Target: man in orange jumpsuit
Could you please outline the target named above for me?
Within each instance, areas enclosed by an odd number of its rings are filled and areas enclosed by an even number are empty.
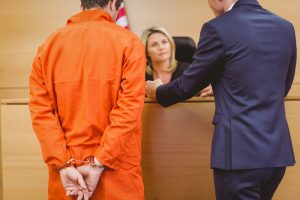
[[[53,33],[40,47],[34,60],[30,80],[30,108],[33,127],[40,143],[44,160],[48,166],[49,172],[49,180],[48,199],[55,200],[63,200],[75,198],[80,199],[115,200],[144,200],[144,192],[140,162],[141,156],[141,117],[145,94],[145,68],[146,63],[144,47],[137,36],[114,23],[121,1],[117,0],[81,0],[83,11],[71,17],[68,21],[66,26]]]

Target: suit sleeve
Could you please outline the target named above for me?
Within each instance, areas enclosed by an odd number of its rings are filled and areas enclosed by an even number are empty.
[[[156,95],[157,100],[161,105],[165,107],[169,106],[178,102],[184,101],[194,96],[198,92],[205,87],[210,84],[216,74],[220,73],[223,67],[222,63],[224,62],[225,56],[225,52],[223,43],[217,31],[210,24],[206,23],[201,30],[200,39],[197,46],[196,52],[193,57],[193,61],[191,65],[187,68],[179,78],[165,85],[160,86],[157,88]]]
[[[39,142],[41,146],[43,158],[46,163],[51,166],[56,168],[61,166],[70,159],[70,154],[67,150],[66,146],[66,142],[64,138],[64,134],[61,128],[54,106],[47,89],[43,75],[39,57],[36,56],[33,63],[32,70],[30,76],[30,93],[29,108],[31,113],[32,123],[33,129],[38,138]]]
[[[290,63],[286,79],[286,81],[285,86],[286,84],[285,91],[285,95],[286,97],[292,85],[293,80],[294,78],[296,65],[297,55],[297,50],[296,43],[295,32],[293,27],[291,24],[292,28],[292,54]]]
[[[126,158],[128,150],[127,146],[130,139],[134,138],[136,133],[140,128],[141,117],[144,103],[145,93],[145,76],[146,60],[144,52],[144,47],[140,41],[137,38],[133,45],[134,46],[130,52],[125,54],[125,59],[123,63],[123,70],[121,83],[117,103],[109,115],[110,123],[106,128],[101,143],[102,145],[96,150],[95,157],[104,165],[110,168],[118,169],[120,165]]]

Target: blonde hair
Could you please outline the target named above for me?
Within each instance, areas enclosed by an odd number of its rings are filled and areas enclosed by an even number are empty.
[[[143,31],[141,38],[143,43],[144,43],[145,47],[146,54],[147,58],[147,62],[146,73],[149,75],[153,75],[153,69],[151,60],[148,55],[147,49],[147,45],[149,37],[154,33],[160,33],[164,35],[168,40],[170,42],[171,48],[170,66],[169,70],[170,72],[174,72],[175,71],[177,66],[177,62],[175,58],[175,44],[173,39],[166,29],[162,28],[164,27],[157,26],[153,26]]]

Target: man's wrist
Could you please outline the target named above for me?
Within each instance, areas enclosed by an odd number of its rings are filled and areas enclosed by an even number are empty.
[[[71,158],[70,160],[69,160],[65,163],[56,169],[59,171],[63,170],[61,169],[66,169],[68,167],[73,167],[74,165],[73,160],[75,160]]]
[[[96,159],[96,157],[94,157],[94,162],[96,166],[100,167],[104,167],[104,166],[101,162]]]
[[[99,168],[105,167],[104,166],[101,162],[96,159],[96,157],[91,157],[87,159],[89,160],[88,161],[91,166]]]

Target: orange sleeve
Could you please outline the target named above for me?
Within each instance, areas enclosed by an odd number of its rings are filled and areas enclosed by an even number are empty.
[[[40,60],[37,55],[34,60],[30,77],[30,96],[29,107],[31,114],[33,130],[37,136],[41,146],[43,158],[47,164],[57,168],[61,166],[70,159],[70,155],[66,147],[66,143],[64,138],[64,134],[60,126],[59,120],[52,101],[51,100],[43,74],[41,65]]]
[[[139,127],[144,103],[145,93],[145,72],[146,64],[145,51],[144,47],[140,41],[136,39],[134,46],[126,56],[125,52],[125,59],[123,63],[123,71],[120,89],[117,102],[115,106],[109,115],[110,123],[106,128],[102,138],[101,145],[95,152],[95,157],[104,165],[110,168],[117,169],[124,160],[128,151],[127,148],[127,144],[129,140],[137,131]]]

